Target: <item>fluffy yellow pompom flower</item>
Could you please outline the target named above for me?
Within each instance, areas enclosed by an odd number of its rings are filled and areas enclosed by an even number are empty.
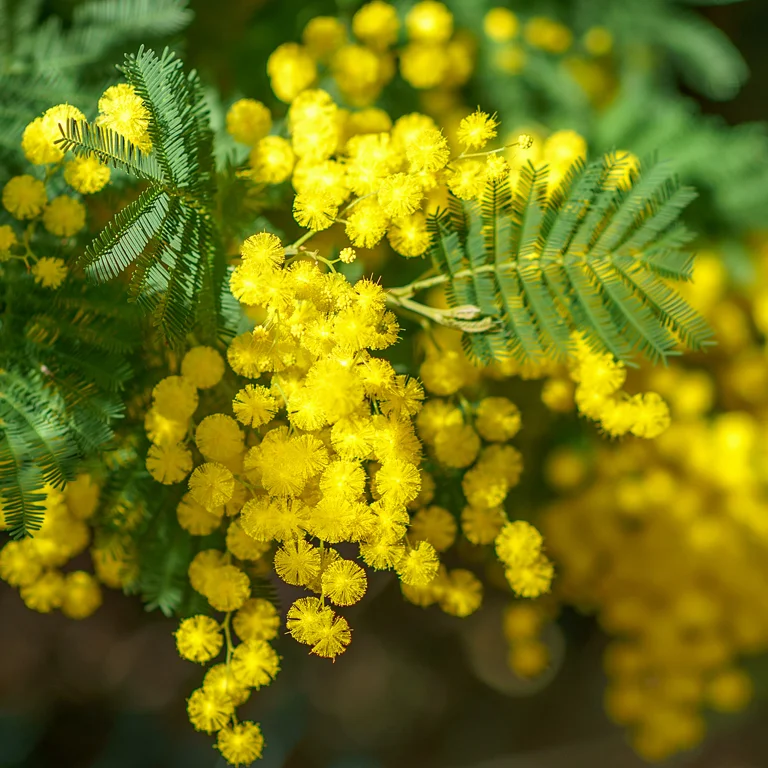
[[[344,652],[351,641],[351,631],[345,618],[340,616],[334,616],[331,612],[332,620],[322,622],[318,629],[319,638],[312,648],[311,653],[322,657],[336,659],[334,658]]]
[[[505,158],[497,153],[486,156],[485,165],[485,177],[489,180],[500,181],[508,177],[510,170],[509,164]]]
[[[208,592],[209,585],[213,583],[219,570],[225,563],[225,557],[224,553],[217,550],[209,549],[197,553],[193,558],[189,565],[188,572],[191,586],[198,592],[204,595]]]
[[[377,244],[385,235],[389,219],[375,199],[365,199],[355,205],[347,216],[346,233],[353,245],[357,247],[371,248]]]
[[[200,663],[206,663],[219,654],[223,645],[223,636],[220,625],[212,618],[204,615],[196,615],[182,621],[175,633],[178,654],[185,659]]]
[[[244,686],[236,681],[229,665],[225,663],[220,663],[210,666],[203,679],[203,689],[211,691],[229,697],[235,706],[239,706],[247,701],[250,695],[250,691],[248,687]]]
[[[586,140],[573,130],[561,130],[548,137],[542,149],[544,161],[548,164],[550,170],[549,177],[550,189],[559,182],[576,160],[586,158]]]
[[[211,511],[207,510],[187,493],[182,498],[176,507],[176,513],[179,524],[183,529],[196,536],[204,536],[210,534],[218,528],[224,513],[224,507],[218,507]]]
[[[261,757],[264,745],[264,739],[258,724],[250,721],[244,721],[220,728],[217,739],[217,747],[223,758],[232,766],[250,766],[253,762]]]
[[[510,567],[524,567],[533,563],[538,557],[541,552],[543,541],[542,537],[538,530],[528,522],[522,521],[513,521],[505,524],[495,541],[496,552],[500,560]]]
[[[194,691],[188,699],[187,710],[190,722],[196,730],[211,733],[218,731],[227,725],[234,711],[234,705],[230,697],[218,691],[201,688]]]
[[[251,588],[249,578],[243,571],[232,565],[222,565],[215,572],[206,585],[206,591],[205,595],[212,607],[218,611],[227,612],[239,609],[250,598]]]
[[[262,102],[249,98],[245,98],[237,101],[230,106],[226,116],[226,131],[237,141],[252,147],[261,139],[268,135],[271,129],[272,119],[269,109]]]
[[[395,566],[399,577],[406,584],[412,586],[426,586],[432,581],[438,572],[439,560],[436,550],[431,544],[425,541],[421,541],[416,546],[409,550],[401,560]]]
[[[208,462],[196,467],[189,480],[189,488],[193,498],[207,509],[211,510],[224,504],[231,499],[234,491],[234,478],[231,471],[222,464],[214,462]]]
[[[136,94],[134,86],[122,83],[108,88],[99,100],[98,107],[100,113],[96,119],[96,124],[108,129],[114,131],[136,146],[143,152],[149,152],[152,148],[152,143],[148,131],[150,119],[150,113],[140,97]]]
[[[144,425],[147,435],[151,442],[161,445],[167,445],[181,442],[185,436],[187,431],[187,425],[183,422],[176,421],[162,416],[154,407],[149,409],[145,416]]]
[[[44,183],[30,175],[20,175],[10,179],[3,188],[2,199],[3,205],[14,218],[21,220],[35,218],[42,212],[47,202],[47,195]]]
[[[485,15],[483,21],[484,32],[489,38],[495,42],[506,42],[512,39],[518,34],[519,28],[519,21],[517,16],[513,12],[506,8],[500,7],[496,7],[489,10]]]
[[[84,571],[75,571],[67,574],[64,579],[64,586],[61,609],[67,617],[80,620],[92,615],[102,603],[102,596],[100,584],[93,575]]]
[[[195,435],[196,445],[205,458],[213,461],[226,463],[241,454],[244,450],[244,435],[234,418],[219,413],[208,416],[201,421],[197,428]]]
[[[154,409],[162,416],[176,422],[185,423],[198,407],[198,396],[197,391],[193,383],[184,377],[180,376],[169,376],[162,379],[154,388],[152,392]]]
[[[410,525],[411,540],[415,542],[422,541],[427,541],[439,552],[443,552],[451,547],[455,540],[457,532],[457,525],[454,516],[447,510],[438,506],[431,506],[424,509],[419,510],[413,518]]]
[[[301,226],[314,231],[322,231],[332,226],[338,213],[338,207],[330,196],[322,192],[312,191],[310,192],[296,194],[293,205],[293,214],[296,221]]]
[[[64,157],[64,152],[55,142],[62,137],[60,126],[66,124],[70,119],[85,121],[85,115],[78,109],[66,103],[49,108],[44,114],[27,125],[22,136],[22,149],[27,159],[32,163],[38,165],[58,162]]]
[[[44,288],[58,288],[64,281],[68,273],[67,267],[62,259],[54,257],[41,257],[34,265],[31,271],[36,282],[41,284]]]
[[[292,102],[298,94],[313,84],[317,75],[317,69],[314,61],[305,48],[295,43],[285,43],[276,48],[267,60],[267,72],[270,78],[272,88],[278,99],[287,103]]]
[[[233,618],[233,628],[239,638],[244,641],[264,640],[268,641],[277,636],[280,623],[280,618],[273,604],[265,599],[254,598],[247,601],[237,612]]]
[[[386,500],[395,504],[404,504],[417,497],[421,484],[421,476],[417,467],[409,462],[398,460],[384,461],[381,468],[377,473],[375,478],[377,492]]]
[[[233,410],[237,419],[246,426],[256,428],[271,421],[278,409],[277,400],[266,387],[248,384],[237,393],[233,402]]]
[[[42,571],[42,565],[32,549],[30,538],[20,541],[9,541],[0,551],[0,577],[10,585],[16,587],[27,585],[38,579]]]
[[[705,693],[709,705],[718,712],[738,712],[746,708],[753,695],[753,685],[749,676],[741,669],[722,669],[709,681]]]
[[[480,401],[477,408],[475,424],[477,430],[484,439],[493,442],[506,442],[516,435],[521,426],[520,412],[516,405],[506,398],[502,397],[489,397]]]
[[[453,426],[461,426],[463,422],[463,415],[461,409],[449,401],[440,399],[429,399],[417,417],[417,425],[420,438],[427,444],[433,444],[438,434],[447,428]]]
[[[468,149],[479,149],[486,145],[489,141],[497,135],[497,128],[499,123],[496,118],[478,109],[474,112],[461,120],[456,133],[457,140]]]
[[[147,453],[146,465],[147,469],[154,479],[163,484],[172,484],[180,482],[192,469],[193,462],[191,453],[183,445],[178,444],[152,445]]]
[[[288,111],[288,124],[289,132],[293,135],[303,129],[310,130],[314,127],[322,130],[328,125],[337,123],[338,113],[338,108],[330,94],[322,89],[311,89],[300,93],[291,104]]]
[[[345,43],[347,39],[347,31],[345,25],[337,18],[330,16],[316,16],[308,21],[303,31],[302,38],[304,44],[311,56],[320,61],[325,62],[329,59],[331,54]]]
[[[323,594],[333,603],[340,606],[347,606],[357,603],[365,594],[367,587],[367,579],[364,569],[352,561],[340,559],[330,564],[324,571],[321,580]]]
[[[611,52],[614,42],[613,35],[607,28],[600,26],[596,26],[587,30],[583,37],[584,48],[593,56],[604,56]]]
[[[394,218],[407,216],[415,212],[419,208],[423,195],[421,187],[416,179],[411,175],[403,173],[398,173],[387,177],[382,181],[377,194],[378,200],[386,215]]]
[[[64,179],[68,185],[81,194],[93,194],[104,188],[110,179],[111,173],[109,167],[102,163],[97,157],[88,155],[74,158],[66,163],[64,169]]]
[[[453,32],[453,16],[444,4],[435,0],[423,0],[414,5],[406,16],[406,27],[409,39],[433,43],[443,43],[450,39]]]
[[[321,628],[333,619],[333,611],[318,598],[298,598],[289,608],[286,618],[286,628],[295,640],[301,643],[312,645],[319,640]]]
[[[476,460],[480,447],[480,440],[475,430],[469,425],[456,425],[445,428],[436,434],[434,442],[435,454],[440,462],[446,466],[461,469],[469,466]]]
[[[276,573],[286,583],[294,585],[305,585],[318,575],[320,571],[320,551],[304,539],[299,539],[292,541],[288,541],[275,553],[274,562]]]
[[[68,196],[60,196],[53,199],[45,209],[43,213],[43,224],[47,231],[59,237],[70,237],[83,229],[85,225],[85,208],[81,202]]]
[[[405,47],[400,54],[400,73],[404,80],[415,89],[431,89],[442,84],[446,77],[450,63],[447,50],[443,45],[427,43],[413,43]]]
[[[411,173],[425,172],[434,173],[442,169],[448,162],[450,158],[450,150],[447,141],[439,129],[431,127],[424,127],[409,134],[405,140],[405,151]]]
[[[446,181],[451,192],[457,197],[464,200],[473,200],[480,196],[484,189],[486,181],[486,164],[479,160],[467,159],[452,164],[451,170],[447,173]]]
[[[320,488],[324,493],[340,499],[354,500],[360,497],[364,491],[365,485],[365,473],[359,462],[343,460],[335,460],[326,467],[320,479]]]
[[[258,689],[263,686],[270,684],[279,671],[279,658],[275,651],[265,640],[256,639],[241,643],[235,650],[232,656],[231,667],[235,680],[242,685]]]
[[[352,29],[355,36],[367,45],[376,50],[384,50],[396,42],[400,24],[395,7],[381,0],[372,0],[357,11],[352,20]]]
[[[254,181],[269,184],[278,184],[289,178],[294,167],[295,157],[291,144],[288,140],[278,136],[267,136],[259,141],[250,153],[249,162]]]
[[[269,542],[265,542],[257,541],[244,530],[242,524],[242,517],[231,522],[227,530],[226,541],[226,548],[237,558],[244,561],[249,560],[259,560],[269,549]],[[244,505],[241,509],[246,509]]]
[[[529,564],[521,564],[505,569],[505,575],[514,592],[522,597],[535,598],[549,591],[554,574],[554,565],[541,553]]]
[[[463,569],[453,569],[444,578],[440,578],[438,600],[441,608],[445,613],[462,618],[468,616],[476,611],[482,603],[483,591],[482,582],[470,571]]]
[[[367,47],[358,45],[345,45],[336,51],[331,62],[331,68],[333,75],[340,90],[347,101],[356,106],[366,106],[372,103],[378,96],[387,77],[383,67],[386,59],[377,55],[374,51]]]
[[[630,432],[636,436],[649,439],[657,437],[665,431],[670,425],[670,414],[668,404],[656,393],[650,391],[632,398],[637,405],[635,412],[635,420]]]
[[[426,218],[422,213],[418,212],[412,215],[399,219],[392,224],[388,231],[387,236],[389,243],[396,252],[407,258],[422,256],[429,246],[430,236],[427,227]]]
[[[463,508],[461,516],[461,527],[465,538],[473,544],[483,545],[492,543],[498,535],[507,520],[506,512],[501,507],[481,508],[470,506]]]
[[[283,264],[285,256],[285,251],[279,238],[274,234],[263,232],[248,237],[243,243],[240,250],[244,262],[257,267],[261,270],[270,270]]]
[[[183,377],[189,381],[198,389],[210,389],[220,382],[224,374],[224,362],[220,353],[212,347],[206,346],[196,346],[187,351],[181,363],[181,372]]]
[[[62,605],[64,592],[64,579],[61,573],[52,570],[46,572],[34,581],[21,587],[20,592],[22,599],[27,607],[41,613],[48,613]]]

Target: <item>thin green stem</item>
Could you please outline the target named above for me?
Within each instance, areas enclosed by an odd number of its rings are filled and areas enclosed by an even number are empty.
[[[412,300],[407,296],[401,296],[390,292],[387,297],[387,303],[395,308],[399,307],[440,325],[457,329],[469,333],[480,333],[490,330],[494,322],[491,317],[481,315],[479,308],[471,306],[461,307],[445,310],[431,307]]]
[[[285,247],[285,254],[290,256],[295,255],[299,252],[301,246],[313,237],[318,232],[315,230],[308,230],[293,243]]]

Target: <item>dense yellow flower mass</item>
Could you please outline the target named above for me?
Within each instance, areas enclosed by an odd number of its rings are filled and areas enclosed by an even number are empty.
[[[179,444],[192,438],[189,419],[197,418],[193,441],[202,460],[189,477],[189,494],[177,509],[180,524],[194,535],[206,535],[226,524],[226,550],[204,550],[193,559],[189,572],[192,585],[222,614],[228,661],[235,681],[246,690],[270,683],[280,667],[270,645],[280,619],[267,602],[251,599],[247,563],[260,562],[287,583],[308,591],[288,609],[286,625],[291,635],[316,655],[335,659],[352,641],[352,628],[336,610],[363,600],[367,586],[366,568],[395,571],[407,599],[422,606],[437,602],[446,613],[461,617],[476,611],[482,600],[482,584],[469,570],[441,568],[439,553],[452,547],[459,529],[450,513],[431,505],[435,484],[422,466],[426,456],[413,419],[426,445],[435,445],[435,461],[466,468],[465,494],[477,513],[469,540],[483,546],[502,539],[506,517],[498,508],[521,472],[519,454],[505,443],[520,429],[520,413],[506,398],[484,399],[477,406],[477,432],[447,400],[430,400],[424,408],[424,391],[418,380],[398,374],[389,362],[375,353],[396,343],[399,329],[382,286],[364,277],[352,284],[319,254],[282,245],[276,236],[263,232],[246,239],[229,285],[240,302],[262,313],[263,321],[234,339],[227,350],[228,365],[236,376],[261,383],[243,383],[231,402],[232,414],[198,415],[198,388],[209,385],[202,372],[219,369],[217,352],[211,348],[193,347],[181,362],[182,376],[171,375],[155,385],[148,435],[153,442],[147,466],[160,482],[181,481],[189,470]],[[513,557],[502,545],[510,586],[523,596],[547,592],[553,573],[534,527],[520,523],[532,532],[532,544],[521,543]],[[220,647],[220,626],[201,616],[185,620],[177,633],[180,654],[197,661],[213,661]],[[217,695],[196,692],[190,700],[190,719],[201,730],[224,732],[230,713]],[[342,556],[336,546],[343,543],[356,545],[361,563]],[[163,469],[154,456],[179,455],[178,463]],[[458,412],[451,420],[421,419],[452,408]],[[304,102],[306,108],[327,108],[330,101]],[[230,624],[242,642],[236,644],[229,631]],[[490,480],[496,491],[483,490]],[[481,454],[481,435],[488,443]],[[454,436],[452,428],[468,431]]]
[[[157,354],[163,365],[133,404],[143,420],[140,471],[173,499],[168,508],[174,530],[193,539],[187,575],[199,604],[174,632],[178,654],[208,668],[186,705],[192,726],[216,737],[216,748],[231,766],[250,765],[266,746],[259,724],[237,720],[237,708],[278,676],[283,634],[318,657],[335,660],[355,644],[346,609],[368,599],[372,571],[385,571],[413,610],[432,608],[459,620],[479,611],[489,586],[510,596],[503,620],[511,668],[521,679],[540,675],[551,662],[543,631],[561,602],[593,606],[608,633],[620,635],[606,655],[608,713],[632,729],[638,752],[659,760],[702,738],[701,707],[734,712],[750,700],[750,679],[737,667],[738,655],[768,644],[768,630],[753,608],[764,604],[764,537],[759,491],[767,476],[757,427],[763,421],[737,412],[703,419],[714,398],[711,379],[675,369],[681,388],[660,377],[637,380],[615,356],[574,333],[566,363],[503,360],[485,368],[469,358],[459,330],[424,321],[411,367],[389,361],[403,331],[394,311],[408,311],[370,270],[373,250],[385,244],[406,260],[425,257],[430,247],[430,214],[447,206],[451,195],[473,206],[498,181],[515,185],[525,161],[549,168],[549,199],[574,163],[587,157],[586,139],[571,129],[546,134],[502,133],[497,115],[459,106],[457,90],[473,72],[474,45],[442,2],[420,0],[402,14],[388,2],[365,3],[346,25],[331,16],[309,20],[299,42],[284,43],[272,53],[265,67],[282,112],[250,97],[237,100],[226,114],[226,130],[249,158],[239,173],[257,193],[284,195],[284,212],[306,231],[291,244],[264,230],[232,244],[228,289],[241,306],[241,325],[228,344],[190,334],[184,350]],[[32,610],[83,619],[99,607],[102,587],[134,588],[142,574],[133,534],[146,522],[142,503],[130,497],[103,498],[100,478],[84,473],[61,488],[45,485],[43,528],[30,539],[8,542],[0,552],[0,575]],[[97,194],[110,180],[110,169],[94,156],[65,157],[56,140],[66,119],[84,120],[82,112],[67,104],[52,108],[26,126],[21,145],[36,174],[16,175],[3,188],[2,204],[15,222],[0,226],[0,260],[22,259],[39,287],[56,291],[70,275],[63,258],[30,254],[20,225],[42,226],[49,238],[74,239],[87,225],[82,195]],[[522,475],[526,420],[506,386],[511,378],[542,381],[541,400],[554,415],[576,411],[618,446],[601,454],[589,487],[583,458],[566,448],[553,451],[544,470],[553,485],[574,495],[546,511],[542,537],[533,509],[518,510],[514,494]],[[530,55],[562,55],[574,45],[572,31],[548,17],[521,18],[502,7],[489,9],[483,24],[502,70],[517,73]],[[103,93],[95,121],[147,153],[153,152],[151,112],[132,86],[122,82]],[[423,95],[421,111],[394,118],[373,104],[396,73]],[[607,30],[592,28],[583,43],[592,56],[606,56],[613,45]],[[264,583],[279,580],[294,588],[289,606],[265,598]],[[755,298],[754,325],[768,331],[768,290]],[[94,573],[67,570],[69,561],[90,549]],[[762,363],[744,358],[731,386],[749,373],[760,380]],[[720,322],[737,339],[746,321],[735,310]],[[432,295],[435,313],[478,309],[448,307],[444,295]],[[638,161],[624,151],[627,170],[614,186],[624,188]],[[75,197],[50,181],[59,170]],[[118,449],[104,460],[121,465]]]

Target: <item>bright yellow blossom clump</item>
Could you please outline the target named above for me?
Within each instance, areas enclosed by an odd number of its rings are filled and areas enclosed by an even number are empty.
[[[41,257],[32,268],[32,273],[36,282],[41,284],[44,288],[58,288],[66,278],[68,271],[66,265],[62,259],[54,257]]]
[[[30,175],[22,175],[11,178],[3,188],[2,197],[2,204],[13,217],[20,220],[37,218],[44,209],[47,202],[47,195],[45,186],[42,182]]]
[[[51,233],[60,237],[72,237],[85,227],[85,208],[77,199],[63,195],[53,199],[44,210],[42,219],[44,227]]]
[[[113,131],[123,137],[144,152],[149,152],[153,146],[149,134],[149,111],[131,85],[125,84],[118,84],[107,89],[100,99],[98,104],[99,114],[96,119],[96,124]]]
[[[42,165],[59,162],[63,159],[64,154],[61,148],[56,143],[62,136],[62,131],[69,120],[84,121],[85,117],[79,109],[67,104],[61,104],[47,110],[42,117],[38,117],[26,126],[22,138],[22,148],[27,159],[35,165]]]
[[[94,156],[80,156],[67,161],[64,168],[64,179],[70,187],[82,194],[93,194],[104,188],[110,179],[111,173],[109,167],[105,165]]]
[[[227,132],[237,141],[250,146],[254,146],[263,138],[269,134],[272,124],[272,119],[268,108],[259,101],[252,99],[240,99],[231,106],[227,112],[226,121]]]
[[[637,751],[659,760],[701,738],[701,706],[728,713],[745,707],[752,693],[750,680],[737,666],[739,654],[768,642],[759,587],[766,582],[759,543],[768,539],[759,496],[768,466],[758,421],[738,412],[703,421],[716,396],[712,380],[691,372],[640,380],[621,361],[577,331],[563,345],[563,359],[517,360],[527,346],[514,346],[538,293],[520,263],[545,258],[543,239],[527,244],[506,276],[520,286],[508,307],[483,282],[503,279],[499,262],[469,271],[480,248],[535,230],[536,222],[504,215],[514,234],[472,218],[492,190],[511,188],[515,211],[531,174],[549,166],[548,183],[534,189],[545,221],[556,211],[560,183],[587,154],[586,138],[571,130],[501,133],[497,114],[461,105],[459,90],[485,55],[443,2],[427,0],[400,5],[369,0],[345,20],[319,16],[306,23],[299,42],[282,43],[265,63],[277,110],[253,98],[238,99],[226,111],[226,146],[244,160],[231,178],[261,232],[248,235],[224,221],[220,272],[188,275],[191,283],[219,280],[219,306],[200,304],[200,317],[221,315],[223,326],[185,328],[175,345],[147,344],[139,388],[126,399],[126,435],[119,424],[101,465],[51,478],[40,493],[42,528],[0,549],[0,575],[32,610],[84,619],[102,604],[102,586],[150,593],[157,579],[145,562],[153,555],[174,574],[162,596],[147,595],[149,604],[183,616],[174,634],[178,654],[206,668],[186,704],[193,728],[212,735],[224,761],[247,767],[266,750],[260,725],[238,718],[238,708],[275,680],[281,669],[281,643],[296,641],[314,656],[339,662],[353,641],[356,606],[379,589],[398,588],[411,609],[442,611],[447,627],[476,613],[495,590],[506,595],[502,620],[509,667],[520,682],[540,676],[557,662],[546,634],[561,602],[590,607],[613,640],[606,657],[608,714],[632,729]],[[12,223],[0,225],[0,271],[18,269],[35,295],[68,302],[80,276],[69,253],[36,257],[29,244],[35,230],[58,248],[78,248],[87,218],[81,195],[98,193],[109,181],[108,154],[65,156],[57,140],[67,122],[85,117],[65,103],[32,120],[21,137],[24,154],[37,170],[9,179],[1,198]],[[156,105],[142,102],[143,88],[121,83],[104,91],[94,124],[130,143],[165,178],[159,204],[193,209],[198,192],[166,178],[165,125],[155,125]],[[573,33],[554,19],[493,7],[482,20],[492,61],[509,75],[571,49]],[[565,440],[583,415],[582,433],[608,437],[595,462],[569,444],[552,447],[542,468],[551,488],[571,496],[547,509],[540,532],[522,469],[543,445],[534,417],[520,411],[513,377],[538,394],[552,419],[572,419]],[[441,291],[448,275],[436,266],[444,211],[471,257],[449,252],[451,283],[471,282],[480,308]],[[725,341],[737,349],[752,327],[768,330],[768,292],[762,290],[751,316],[731,305],[720,319]],[[728,396],[741,403],[768,381],[761,355],[754,351],[731,370]],[[129,288],[146,279],[162,312],[166,262],[148,267],[157,236],[136,249]],[[492,365],[472,358],[466,334],[499,326],[499,314],[512,315],[516,331],[495,341]],[[378,98],[394,79],[417,90],[424,113],[387,114]],[[618,151],[607,188],[630,202],[640,163],[629,151]],[[188,243],[219,216],[204,204],[176,234],[173,208],[161,236]],[[614,41],[607,28],[590,28],[579,43],[591,56],[608,58]],[[414,275],[414,283],[389,289],[391,248]],[[30,345],[44,346],[61,329],[47,329],[33,319],[23,328]],[[416,318],[412,359],[393,349]],[[0,498],[0,529],[11,528],[17,509]],[[700,277],[713,305],[719,292],[716,269]],[[89,426],[77,392],[67,392],[66,403]],[[89,552],[94,573],[72,569],[71,561]],[[36,365],[44,382],[59,383],[56,366]],[[438,286],[423,305],[412,297],[429,286]],[[302,228],[294,241],[272,232]],[[191,590],[176,584],[185,570]],[[162,502],[152,506],[148,482]]]

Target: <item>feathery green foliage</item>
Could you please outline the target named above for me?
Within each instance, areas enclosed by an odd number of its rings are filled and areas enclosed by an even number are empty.
[[[7,523],[13,537],[20,538],[41,527],[43,514],[41,486],[46,482],[58,488],[73,478],[80,460],[106,446],[113,437],[112,424],[123,415],[122,390],[131,375],[130,354],[140,341],[138,318],[124,300],[124,292],[116,287],[96,289],[71,276],[54,295],[35,286],[31,277],[20,264],[7,263],[4,272],[5,293],[2,305],[0,368],[0,494]]]
[[[495,323],[489,331],[465,335],[470,353],[485,363],[511,355],[520,360],[565,359],[574,332],[581,331],[590,344],[608,349],[621,360],[631,362],[639,352],[654,363],[675,354],[681,344],[697,350],[711,342],[707,326],[673,289],[670,282],[691,279],[692,256],[681,249],[692,238],[678,217],[694,196],[692,189],[681,187],[663,164],[653,164],[642,173],[631,172],[627,185],[620,182],[627,169],[623,160],[610,156],[587,164],[577,163],[560,185],[548,195],[548,172],[529,164],[523,171],[513,194],[506,183],[490,184],[480,206],[464,206],[455,199],[449,211],[431,217],[431,257],[447,286],[451,306],[475,306]]]
[[[131,269],[130,295],[152,313],[153,320],[164,340],[178,345],[196,322],[206,337],[214,338],[219,327],[222,288],[226,274],[222,259],[217,258],[221,241],[213,214],[216,200],[216,181],[212,133],[202,85],[196,72],[184,73],[182,62],[167,48],[160,57],[142,47],[136,55],[127,55],[122,71],[150,111],[149,132],[153,149],[147,154],[121,136],[98,126],[71,120],[60,141],[61,147],[81,155],[91,154],[149,184],[136,200],[121,210],[86,250],[81,262],[90,278],[103,283]]]
[[[86,109],[94,102],[111,78],[112,62],[123,50],[136,44],[175,35],[192,20],[187,0],[94,0],[77,5],[68,24],[56,16],[46,15],[43,0],[0,0],[0,91],[3,95],[0,105],[0,151],[10,162],[19,154],[19,140],[26,123],[53,105],[68,102]]]

